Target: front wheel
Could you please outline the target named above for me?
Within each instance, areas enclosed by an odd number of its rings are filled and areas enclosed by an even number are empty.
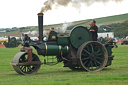
[[[28,56],[26,52],[20,52],[15,55],[13,59],[13,63],[16,63],[20,65],[13,65],[13,67],[16,72],[20,74],[24,74],[25,76],[26,74],[35,74],[40,69],[41,64],[28,64],[28,65],[25,64],[24,66],[24,63],[27,63],[28,62]],[[32,53],[32,62],[40,62],[40,60],[36,54]],[[22,65],[23,64],[23,65]]]
[[[84,70],[89,71],[99,71],[103,69],[106,65],[108,60],[108,56],[106,48],[100,43],[96,41],[89,41],[91,42],[87,42],[81,45],[78,50],[77,53],[78,62],[79,64]]]

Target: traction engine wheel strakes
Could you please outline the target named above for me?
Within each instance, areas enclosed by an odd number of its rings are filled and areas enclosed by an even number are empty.
[[[14,56],[12,64],[15,71],[20,74],[34,74],[39,70],[41,65],[41,61],[40,60],[36,54],[32,53],[32,62],[28,62],[28,54],[25,52],[20,52],[18,53]]]
[[[84,43],[83,43],[79,48],[77,52],[77,56],[79,64],[84,70],[89,71],[99,71],[103,69],[106,65],[108,60],[108,56],[106,48],[100,43],[96,41],[92,41]]]

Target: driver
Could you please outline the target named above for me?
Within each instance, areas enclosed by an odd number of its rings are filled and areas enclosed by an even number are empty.
[[[50,30],[50,32],[48,32],[48,40],[53,41],[55,41],[57,37],[57,32],[54,31],[54,27],[51,27]]]

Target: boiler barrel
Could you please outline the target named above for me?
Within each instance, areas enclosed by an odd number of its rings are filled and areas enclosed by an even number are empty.
[[[63,54],[63,55],[67,55],[69,51],[69,47],[67,46],[53,45],[49,44],[45,44],[46,48],[45,46],[46,49],[45,52],[45,56],[55,56]]]

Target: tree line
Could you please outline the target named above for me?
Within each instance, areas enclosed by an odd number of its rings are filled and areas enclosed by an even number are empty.
[[[110,27],[112,29],[108,30],[104,30],[105,26],[106,27],[106,25],[102,25],[102,26],[99,27],[99,31],[97,31],[101,33],[102,32],[114,32],[114,35],[115,37],[124,38],[127,36],[128,36],[128,20],[126,21],[125,21],[122,23],[115,23],[108,25],[107,26]]]

